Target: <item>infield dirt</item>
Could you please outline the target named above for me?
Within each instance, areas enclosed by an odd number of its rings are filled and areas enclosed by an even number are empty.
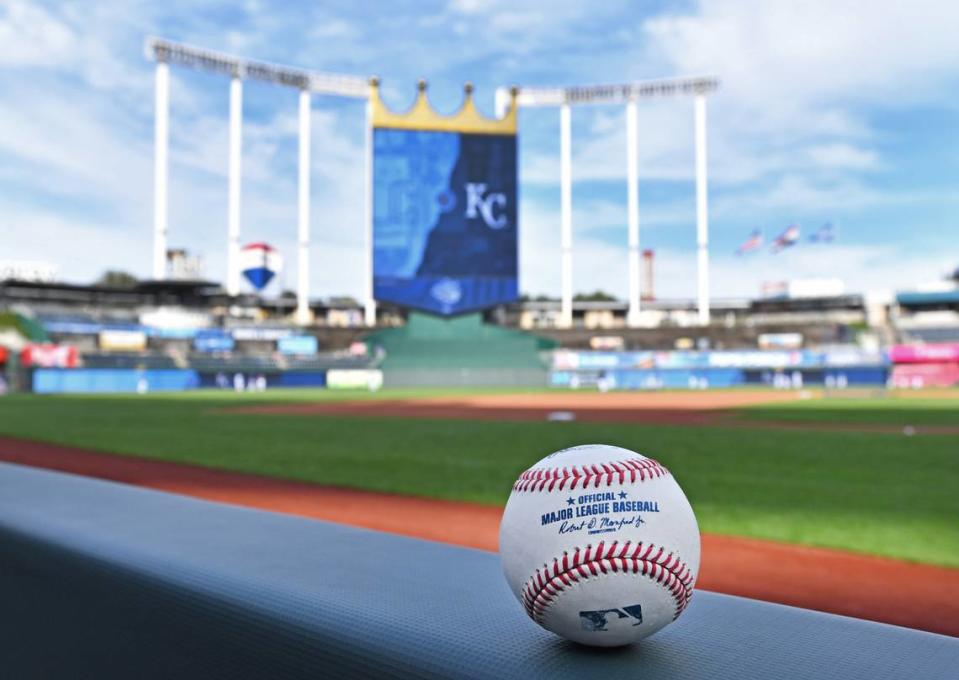
[[[226,408],[223,412],[268,415],[328,416],[337,415],[365,417],[428,418],[437,419],[534,422],[548,420],[561,413],[563,418],[587,422],[659,424],[783,430],[809,430],[810,424],[799,421],[743,418],[742,407],[794,402],[811,398],[813,394],[801,392],[740,391],[682,392],[581,393],[573,392],[430,397],[302,403],[280,403]],[[828,431],[903,434],[903,425],[875,423],[816,422],[815,429]],[[931,424],[913,428],[913,435],[959,435],[959,425]]]

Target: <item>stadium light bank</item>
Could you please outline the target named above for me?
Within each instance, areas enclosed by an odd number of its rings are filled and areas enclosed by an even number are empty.
[[[366,106],[365,175],[364,212],[366,273],[365,318],[367,325],[375,325],[375,305],[372,288],[372,118],[369,77],[326,73],[272,64],[150,36],[145,41],[145,57],[156,62],[155,85],[155,128],[153,277],[164,279],[168,228],[169,64],[216,73],[230,78],[228,188],[228,244],[227,293],[237,296],[240,286],[239,253],[240,249],[242,80],[253,79],[299,89],[298,180],[298,244],[297,319],[301,324],[309,321],[310,118],[312,93],[365,100]],[[637,138],[637,100],[688,95],[695,98],[695,125],[698,267],[698,304],[700,324],[709,324],[708,225],[706,180],[706,122],[705,95],[719,87],[717,78],[701,77],[640,81],[617,85],[594,85],[551,88],[517,87],[517,104],[521,107],[560,107],[561,135],[562,323],[572,326],[572,212],[571,105],[625,104],[627,108],[627,165],[629,229],[629,326],[639,325],[640,301],[640,267]],[[496,115],[502,118],[509,101],[511,88],[503,87],[496,90]]]
[[[312,93],[367,100],[367,129],[370,121],[369,78],[312,71],[245,59],[216,51],[148,36],[145,43],[145,55],[156,62],[155,103],[154,229],[153,276],[157,279],[165,278],[165,258],[167,247],[167,211],[169,84],[169,64],[217,73],[230,78],[228,193],[228,247],[227,290],[230,295],[238,295],[240,286],[239,252],[240,248],[242,85],[243,79],[253,79],[299,89],[298,198],[298,243],[297,320],[303,324],[309,321],[310,175],[310,125],[311,97]],[[367,139],[366,162],[367,184],[366,209],[367,267],[371,268],[371,193],[369,180],[371,171],[370,143]],[[372,305],[372,276],[370,272],[367,285],[367,319],[376,314]]]
[[[519,87],[516,101],[519,107],[560,107],[561,240],[562,322],[567,327],[572,325],[572,198],[571,107],[579,105],[626,105],[627,149],[628,270],[629,274],[627,324],[632,327],[640,325],[640,261],[637,140],[638,135],[637,100],[679,96],[693,96],[694,102],[697,237],[697,286],[698,322],[706,326],[710,321],[709,300],[708,213],[706,153],[706,95],[718,89],[719,79],[709,76],[638,81],[622,84],[591,85],[549,88],[543,87]],[[505,113],[510,95],[510,88],[498,88],[496,92],[496,114],[501,117]]]

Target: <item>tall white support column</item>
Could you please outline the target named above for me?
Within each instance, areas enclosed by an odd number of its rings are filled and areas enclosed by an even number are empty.
[[[166,263],[168,219],[167,214],[168,149],[169,135],[168,126],[169,104],[169,68],[166,62],[158,61],[156,65],[155,85],[154,194],[154,233],[152,273],[154,279],[161,280],[166,278]]]
[[[312,320],[309,305],[309,269],[310,247],[310,159],[311,137],[311,95],[309,90],[301,89],[299,95],[298,201],[298,230],[297,299],[296,322],[301,325],[308,325]]]
[[[508,110],[510,101],[510,93],[508,89],[500,87],[495,91],[494,108],[496,118],[501,119],[505,116]]]
[[[571,113],[569,104],[564,102],[560,108],[561,136],[560,140],[561,162],[561,295],[561,313],[560,326],[567,328],[573,326],[572,300],[572,180],[571,171]]]
[[[698,270],[698,320],[701,325],[708,325],[710,320],[709,266],[708,247],[707,165],[706,146],[706,104],[705,95],[701,93],[695,96],[695,148],[696,182],[697,240]]]
[[[366,326],[371,327],[376,326],[376,303],[374,299],[373,282],[373,141],[372,114],[372,99],[368,99],[366,107],[365,158],[364,179],[364,194],[365,269],[365,286],[364,319]]]
[[[230,91],[229,122],[228,208],[228,252],[227,275],[227,293],[235,297],[240,291],[240,280],[239,259],[241,191],[241,170],[242,104],[242,81],[238,74],[231,78]]]
[[[627,129],[628,233],[628,301],[627,326],[632,327],[638,326],[640,321],[640,280],[641,276],[640,263],[638,172],[637,138],[638,134],[637,103],[634,99],[627,103],[626,111]]]

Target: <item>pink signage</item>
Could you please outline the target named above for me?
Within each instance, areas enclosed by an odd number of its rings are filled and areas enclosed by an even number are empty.
[[[891,378],[891,382],[894,387],[904,388],[947,387],[959,384],[959,363],[915,363],[911,364],[901,364],[893,367]]]
[[[918,363],[941,362],[959,362],[959,343],[940,343],[936,344],[908,345],[895,345],[889,348],[889,356],[893,363]]]

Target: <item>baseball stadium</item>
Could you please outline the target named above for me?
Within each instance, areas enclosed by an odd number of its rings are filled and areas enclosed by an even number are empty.
[[[754,216],[723,201],[726,155],[735,153],[725,91],[742,92],[736,71],[686,77],[567,79],[514,60],[509,82],[459,80],[454,107],[434,106],[432,81],[355,61],[315,59],[329,71],[279,64],[309,61],[206,33],[215,49],[137,33],[140,52],[120,58],[150,86],[130,153],[144,156],[137,202],[148,224],[121,238],[131,246],[75,241],[52,227],[35,251],[26,230],[10,223],[0,270],[0,670],[8,678],[594,677],[691,678],[954,678],[959,676],[959,264],[954,228],[942,227],[923,243],[950,265],[847,280],[834,250],[871,242],[857,209],[804,230],[796,221],[749,233]],[[290,191],[265,202],[287,204],[291,234],[275,235],[246,215],[264,179],[250,170],[273,128],[286,140],[270,149],[290,155]],[[184,154],[222,131],[218,201],[199,220],[225,226],[227,241],[197,236],[180,197],[196,180]],[[681,111],[689,138],[679,179],[646,180],[647,108]],[[320,128],[330,111],[356,129],[350,153],[349,251],[325,225],[334,213],[325,202],[341,147]],[[589,250],[590,212],[616,186],[620,245],[609,271]],[[611,179],[595,180],[573,143],[622,123]],[[686,212],[676,227],[689,242],[681,257],[656,225],[656,197],[677,187]],[[187,133],[183,117],[211,95],[223,101],[210,128]],[[55,13],[27,3],[0,12],[1,28]],[[550,148],[549,192],[537,184],[533,140]],[[540,248],[532,209],[545,195],[553,210]],[[726,270],[757,279],[752,294],[731,283]],[[84,279],[67,251],[103,272]],[[283,119],[262,117],[266,100],[286,107]],[[11,196],[22,190],[15,170],[0,181]],[[43,198],[76,216],[92,207]],[[640,220],[640,191],[650,191],[650,217]],[[331,252],[345,262],[327,275]]]

